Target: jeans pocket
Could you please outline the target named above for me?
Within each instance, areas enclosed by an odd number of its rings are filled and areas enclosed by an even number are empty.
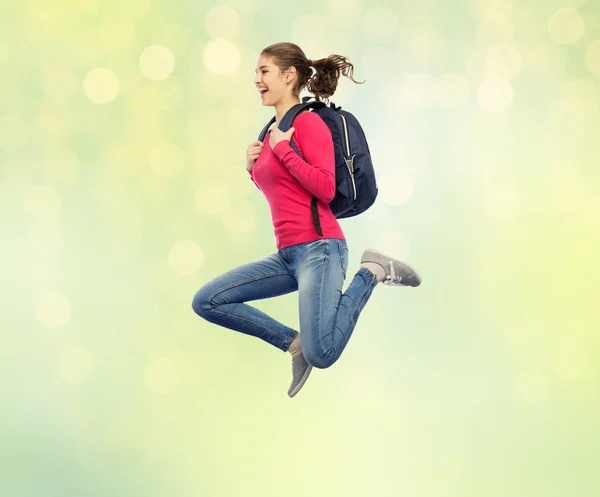
[[[345,277],[347,272],[349,251],[346,241],[338,239],[337,241],[342,269]]]

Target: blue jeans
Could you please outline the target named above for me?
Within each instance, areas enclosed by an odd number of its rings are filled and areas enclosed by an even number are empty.
[[[342,290],[348,264],[348,248],[345,240],[329,238],[283,248],[275,254],[233,269],[205,284],[194,296],[192,306],[194,311],[209,322],[259,338],[286,352],[298,332],[277,321],[258,309],[245,304],[250,301],[274,297],[295,291],[299,292],[300,339],[306,361],[315,368],[328,368],[339,358],[350,338],[360,313],[367,302],[377,282],[373,273],[363,267],[359,269],[343,295]]]

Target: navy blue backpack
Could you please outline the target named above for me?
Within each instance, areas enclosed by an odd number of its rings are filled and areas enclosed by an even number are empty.
[[[297,104],[287,111],[278,127],[284,132],[290,129],[296,116],[305,109],[311,109],[321,117],[331,131],[333,140],[335,155],[336,187],[336,195],[329,205],[335,217],[339,219],[355,216],[364,212],[374,203],[378,193],[377,185],[370,153],[365,135],[357,119],[349,111],[344,111],[333,103],[328,106],[323,102],[318,100],[307,102],[313,97],[304,97],[301,103]],[[314,225],[319,235],[323,236],[320,224],[316,197],[313,197],[311,206]],[[258,139],[263,143],[269,129],[277,118],[273,117],[260,133]],[[293,136],[290,144],[293,150],[304,159],[293,142]]]

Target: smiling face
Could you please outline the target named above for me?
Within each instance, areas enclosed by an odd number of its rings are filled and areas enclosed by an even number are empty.
[[[292,86],[291,82],[290,71],[283,73],[280,70],[274,63],[271,57],[265,55],[261,55],[256,66],[254,84],[261,93],[260,95],[263,105],[274,106],[283,99],[289,98],[291,94]]]

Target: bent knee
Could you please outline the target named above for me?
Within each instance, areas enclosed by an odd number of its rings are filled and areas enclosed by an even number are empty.
[[[332,354],[326,354],[322,353],[314,352],[303,351],[304,357],[308,364],[315,368],[320,369],[325,369],[330,367],[336,362],[337,358]]]
[[[201,317],[205,318],[209,313],[211,309],[210,298],[203,289],[197,291],[192,300],[192,308],[195,313]]]

